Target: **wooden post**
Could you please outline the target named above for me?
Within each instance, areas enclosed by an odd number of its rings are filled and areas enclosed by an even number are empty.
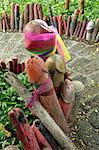
[[[84,31],[86,27],[87,19],[84,19],[83,24],[82,22],[82,26],[79,36],[79,40],[82,38]]]
[[[30,111],[33,113],[35,110],[35,114],[36,114],[39,119],[40,117],[40,119],[45,126],[51,133],[53,136],[61,146],[63,148],[61,149],[68,150],[77,150],[77,149],[70,139],[69,139],[67,135],[65,135],[63,131],[61,129],[56,123],[53,119],[47,112],[40,103],[39,101],[36,101],[32,107],[31,106]],[[8,81],[11,85],[12,87],[16,89],[20,96],[24,98],[22,99],[24,99],[26,104],[28,103],[28,98],[29,100],[31,96],[31,92],[30,94],[29,92],[22,84],[19,80],[14,73],[8,72],[6,72],[4,76],[5,76],[6,81]]]
[[[24,13],[24,28],[25,26],[29,21],[29,6],[28,2],[25,6]]]
[[[31,3],[29,5],[29,21],[33,20],[34,18],[34,11],[33,8],[34,10],[34,5],[35,4]]]
[[[57,16],[53,16],[53,23],[57,30],[58,30],[58,23]]]
[[[19,29],[20,34],[23,30],[24,20],[24,13],[22,13],[21,15],[20,13],[20,17],[19,28]]]
[[[73,37],[76,37],[78,29],[79,29],[80,21],[78,21],[76,26],[75,31],[73,35]]]
[[[38,13],[37,6],[39,5],[35,3],[34,6],[34,19],[38,19],[39,18]]]
[[[15,27],[14,20],[14,12],[15,4],[13,3],[11,3],[11,14],[10,23],[11,31],[13,31]]]
[[[42,5],[40,4],[37,5],[38,15],[39,19],[43,20],[41,19],[43,19],[43,14]]]
[[[66,35],[67,36],[71,35],[70,34],[70,28],[71,16],[68,16],[67,24]]]
[[[70,5],[70,0],[65,0],[65,9],[69,9]]]
[[[93,31],[92,38],[92,42],[94,42],[99,31],[99,17],[96,21],[94,30]]]
[[[84,14],[84,5],[85,1],[84,0],[80,0],[79,2],[80,8],[80,15]]]
[[[58,17],[58,30],[60,37],[63,33],[63,26],[62,15],[61,15],[59,16]]]

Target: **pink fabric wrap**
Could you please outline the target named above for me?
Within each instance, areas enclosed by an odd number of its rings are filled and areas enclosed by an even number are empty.
[[[50,33],[38,34],[34,34],[30,32],[26,32],[25,35],[25,42],[26,40],[25,45],[26,48],[31,50],[32,49],[34,50],[32,51],[38,50],[42,51],[43,50],[47,50],[48,48],[48,50],[54,47],[55,46],[56,34],[57,33]]]
[[[41,95],[49,91],[52,87],[50,83],[51,83],[51,80],[50,77],[47,81],[40,85],[40,86],[37,90],[32,93],[32,96],[29,101],[27,105],[28,108],[31,108],[35,102],[36,101],[39,99],[39,95]]]

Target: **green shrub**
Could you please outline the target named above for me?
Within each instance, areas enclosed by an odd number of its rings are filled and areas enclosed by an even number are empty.
[[[48,2],[51,7],[54,15],[65,14],[67,14],[67,10],[65,10],[65,0],[29,0],[31,1],[27,0],[19,0],[21,1],[17,0],[2,0],[0,3],[1,7],[0,8],[0,14],[1,14],[3,9],[5,9],[10,15],[10,6],[11,2],[14,2],[20,4],[20,11],[22,12],[24,9],[24,5],[28,2],[34,2],[32,3],[38,2],[42,3],[43,7],[44,14],[47,15],[48,15]],[[99,11],[98,7],[99,5],[99,0],[85,0],[85,16],[89,19],[94,19],[98,18]],[[69,13],[72,14],[76,8],[79,8],[79,0],[71,0]]]

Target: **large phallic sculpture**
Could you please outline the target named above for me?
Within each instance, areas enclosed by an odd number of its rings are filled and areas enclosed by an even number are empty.
[[[35,103],[36,99],[37,101],[38,99],[45,109],[46,109],[56,122],[66,134],[67,132],[68,134],[69,130],[68,126],[67,124],[63,113],[58,101],[53,85],[52,80],[50,79],[48,71],[46,66],[44,62],[40,57],[36,56],[32,56],[27,59],[25,67],[30,81],[33,85],[34,84],[35,89],[32,95],[32,97],[27,105],[28,107],[32,107],[33,103]]]

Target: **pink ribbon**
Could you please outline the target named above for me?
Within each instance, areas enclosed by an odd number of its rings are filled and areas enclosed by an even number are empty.
[[[44,93],[49,91],[53,86],[51,83],[52,83],[51,79],[49,77],[48,80],[42,84],[40,86],[37,90],[32,93],[32,97],[30,99],[27,104],[27,107],[31,108],[35,102],[36,101],[39,99],[39,95],[45,94]]]

